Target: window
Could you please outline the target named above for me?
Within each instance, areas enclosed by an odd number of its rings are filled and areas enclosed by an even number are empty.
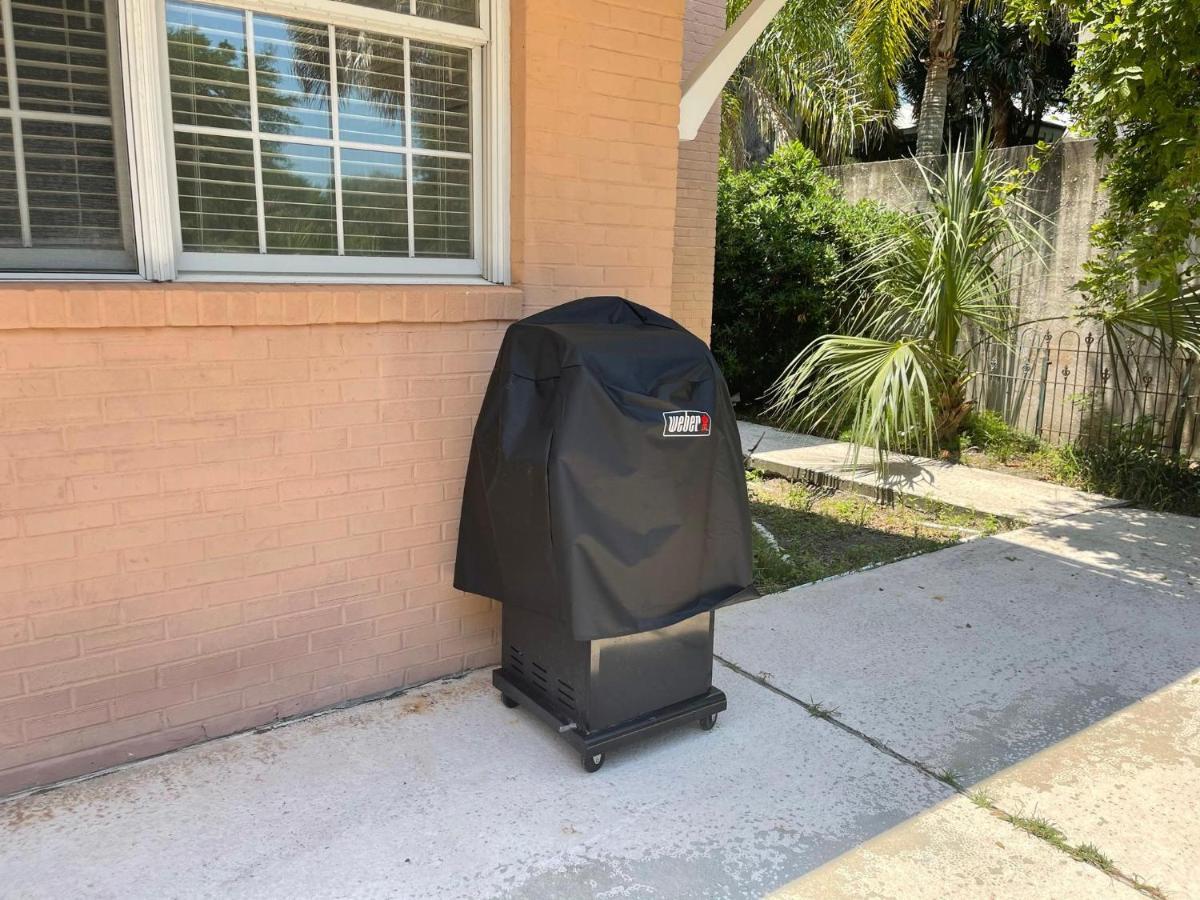
[[[127,190],[120,123],[113,52],[113,5],[99,0],[0,0],[3,39],[0,43],[0,270],[32,271],[81,268],[105,271],[130,271],[133,266]]]
[[[0,270],[51,270],[51,250],[75,270],[127,270],[134,265],[148,278],[472,278],[507,279],[507,116],[504,0],[116,0],[0,0],[5,37],[0,65]],[[126,60],[123,111],[119,59]],[[31,253],[25,266],[6,253]],[[158,79],[162,90],[145,89],[148,79]]]

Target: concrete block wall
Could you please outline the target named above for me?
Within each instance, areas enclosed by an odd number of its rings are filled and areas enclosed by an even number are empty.
[[[673,301],[683,0],[532,0],[514,4],[512,30],[512,287],[180,284],[10,283],[0,285],[0,796],[312,710],[490,663],[497,658],[498,611],[490,601],[454,591],[451,579],[461,483],[473,421],[505,327],[525,313],[585,294],[618,293],[670,313]]]

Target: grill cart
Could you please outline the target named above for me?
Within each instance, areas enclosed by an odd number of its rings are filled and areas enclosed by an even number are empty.
[[[475,429],[464,495],[455,576],[455,587],[502,602],[502,660],[492,679],[507,706],[524,705],[559,730],[580,754],[586,770],[596,771],[610,748],[653,730],[690,720],[710,729],[726,705],[725,695],[712,687],[713,609],[752,594],[750,523],[738,431],[727,389],[707,346],[671,319],[619,297],[593,297],[570,302],[515,323],[506,334]]]

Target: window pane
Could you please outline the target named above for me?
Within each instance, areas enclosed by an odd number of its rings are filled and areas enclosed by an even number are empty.
[[[112,131],[108,126],[26,120],[23,125],[26,176],[32,238],[36,247],[82,247],[98,249],[121,249],[123,242],[119,211],[115,199],[118,195]]]
[[[478,0],[415,0],[415,15],[443,21],[472,26],[478,25]],[[408,0],[348,0],[355,5],[368,7],[394,13],[413,14],[413,4]]]
[[[176,132],[175,150],[183,249],[189,251],[226,252],[257,252],[258,236],[252,143],[251,139]]]
[[[0,119],[0,247],[19,247],[21,243],[21,230],[19,218],[19,211],[11,123],[4,119]]]
[[[12,13],[20,102],[22,111],[46,111],[106,117],[110,115],[109,81],[105,29],[105,4],[100,0],[12,0]]]
[[[198,4],[169,2],[166,8],[168,51],[170,62],[173,119],[178,124],[243,130],[249,128],[250,110],[244,16],[241,12]]]
[[[417,0],[416,5],[417,15],[443,21],[472,26],[478,25],[478,0]]]
[[[415,148],[465,152],[470,152],[470,53],[463,49],[438,46],[412,41],[410,53],[413,143]]]
[[[263,187],[268,251],[280,253],[337,254],[337,246],[334,205],[332,152],[330,148],[304,144],[264,142],[262,148]]]
[[[415,251],[417,257],[470,258],[472,254],[471,235],[470,161],[466,159],[416,156],[413,162]]]
[[[126,271],[134,267],[123,216],[126,209],[120,135],[115,130],[107,29],[113,18],[113,5],[102,0],[9,0],[2,7],[10,16],[0,41],[0,98],[5,112],[0,128],[0,269],[25,271],[74,270]],[[15,85],[7,79],[7,66],[12,66],[17,76]]]
[[[294,21],[257,15],[253,17],[260,126],[263,131],[288,135],[329,139],[331,135],[331,121],[329,109],[329,36],[327,28]]]
[[[340,31],[337,39],[340,140],[396,146],[404,145],[404,56],[402,40],[369,35],[361,32]]]
[[[397,153],[346,149],[341,152],[341,164],[345,254],[351,255],[384,256],[408,256],[407,191],[405,157]]]

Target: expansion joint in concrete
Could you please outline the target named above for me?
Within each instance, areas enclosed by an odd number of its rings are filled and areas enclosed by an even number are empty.
[[[907,756],[874,737],[837,718],[836,709],[827,707],[816,701],[805,701],[771,683],[764,675],[751,673],[735,663],[714,653],[714,658],[726,668],[790,702],[800,706],[814,718],[818,718],[848,734],[895,760],[948,787],[960,795],[972,800],[982,813],[987,813],[1040,840],[1080,863],[1094,867],[1142,894],[1160,900],[1167,900],[1159,889],[1123,872],[1111,863],[1101,864],[1079,854],[1078,847],[1090,845],[1069,845],[1063,840],[1049,839],[1021,825],[1023,818],[1005,811],[989,800],[984,805],[976,802],[976,798],[957,779],[951,772],[939,772],[922,762]]]

